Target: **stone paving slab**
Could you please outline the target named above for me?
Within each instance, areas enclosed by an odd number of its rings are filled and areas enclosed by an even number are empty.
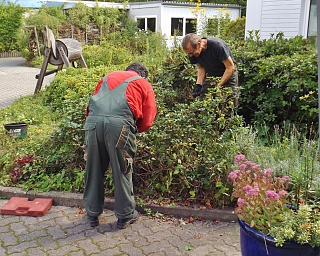
[[[1,89],[0,98],[0,109],[4,107],[8,106],[14,102],[14,100],[18,99],[22,96],[33,95],[37,82],[36,75],[40,73],[40,69],[36,68],[28,67],[24,58],[18,57],[12,58],[0,58],[0,91]],[[56,74],[52,74],[45,77],[43,82],[42,87],[43,88],[51,82]]]
[[[43,217],[36,217],[5,215],[0,215],[0,255],[87,255],[105,255],[109,256],[118,255],[162,255],[166,256],[177,255],[193,255],[240,256],[239,233],[238,223],[233,222],[197,221],[185,224],[182,220],[171,218],[167,221],[163,218],[155,218],[140,214],[139,221],[123,231],[116,228],[116,218],[113,211],[107,210],[100,216],[100,225],[96,228],[91,228],[87,221],[86,214],[79,208],[60,206],[53,206]],[[0,208],[8,201],[1,199]]]

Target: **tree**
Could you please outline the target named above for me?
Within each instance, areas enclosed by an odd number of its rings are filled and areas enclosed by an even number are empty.
[[[24,9],[18,5],[13,4],[15,3],[8,2],[6,6],[4,1],[2,1],[0,5],[0,51],[9,52],[7,51],[19,50],[17,42],[18,40],[19,29],[21,28],[22,24],[22,15],[24,11]]]

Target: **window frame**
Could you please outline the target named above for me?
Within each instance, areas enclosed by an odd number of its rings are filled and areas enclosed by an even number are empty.
[[[182,30],[180,34],[175,36],[184,36],[188,33],[196,33],[197,31],[197,19],[192,17],[193,18],[185,17],[171,17],[170,20],[170,36],[174,36],[174,32],[175,28],[173,28],[173,19],[181,19],[182,22],[179,21],[180,24],[182,24]],[[187,25],[187,21],[191,21],[189,20],[194,20],[196,23],[194,31],[190,30],[189,32],[189,29]]]
[[[136,15],[135,20],[137,23],[139,19],[144,19],[144,27],[146,28],[142,29],[146,31],[157,32],[157,16],[155,15],[151,15],[153,16],[137,16]],[[148,28],[148,19],[154,19],[154,25],[155,27],[154,26],[155,31],[153,31],[149,29]]]

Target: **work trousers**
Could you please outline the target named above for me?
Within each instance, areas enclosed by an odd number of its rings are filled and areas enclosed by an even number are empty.
[[[87,213],[92,216],[98,216],[103,212],[104,204],[104,175],[110,164],[111,166],[114,185],[115,212],[116,218],[132,218],[135,207],[132,179],[132,166],[134,157],[136,153],[136,138],[137,128],[134,123],[133,119],[117,116],[102,116],[96,115],[92,116],[88,115],[85,125],[85,139],[87,160],[86,165],[85,181],[84,202]]]

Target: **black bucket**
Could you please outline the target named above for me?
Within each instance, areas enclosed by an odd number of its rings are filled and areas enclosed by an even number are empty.
[[[14,123],[4,124],[4,127],[8,132],[10,136],[15,138],[18,139],[23,139],[27,134],[27,124],[23,122],[17,122],[19,123]]]

